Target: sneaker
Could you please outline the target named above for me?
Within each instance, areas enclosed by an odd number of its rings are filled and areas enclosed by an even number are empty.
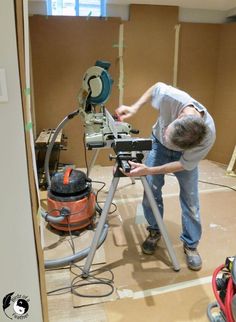
[[[189,269],[196,271],[200,270],[202,266],[202,261],[200,255],[197,250],[196,248],[189,248],[188,246],[184,245],[184,253],[186,254],[186,258],[187,264]]]
[[[142,246],[142,251],[144,254],[151,255],[154,253],[157,247],[157,244],[161,237],[161,234],[159,232],[150,229],[149,231],[149,235],[143,243]]]

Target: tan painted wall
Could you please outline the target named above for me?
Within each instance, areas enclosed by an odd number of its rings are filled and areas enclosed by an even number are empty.
[[[158,81],[163,81],[172,84],[173,78],[174,49],[175,39],[175,26],[178,22],[178,8],[169,6],[133,5],[131,5],[130,12],[130,21],[125,24],[125,46],[124,58],[125,68],[124,104],[128,105],[133,103],[152,85]],[[129,120],[134,126],[140,130],[140,137],[146,137],[150,135],[152,126],[155,122],[158,115],[156,110],[148,106],[144,106],[134,118]]]
[[[219,24],[181,23],[180,32],[179,58],[178,75],[178,87],[186,91],[200,102],[205,105],[214,118],[216,111],[215,101],[217,78],[217,68],[220,44],[220,35],[221,25]],[[206,158],[211,159],[212,150]],[[217,159],[212,159],[218,161]]]
[[[215,96],[214,117],[217,129],[217,139],[210,155],[212,159],[225,164],[229,163],[236,141],[236,43],[235,39],[236,31],[236,24],[225,24],[221,26],[220,33],[220,41],[219,56],[217,70],[217,78]]]
[[[184,89],[201,102],[208,108],[216,123],[217,137],[215,144],[206,158],[226,164],[229,163],[236,141],[236,133],[235,129],[236,117],[236,110],[235,106],[236,98],[236,44],[234,40],[236,32],[236,24],[207,24],[181,23],[179,72],[178,75],[178,86]]]
[[[179,60],[178,73],[178,87],[183,89],[190,93],[195,98],[205,105],[212,114],[214,111],[214,100],[216,88],[217,71],[217,67],[219,47],[219,38],[220,24],[205,24],[185,23],[181,23],[180,32]]]

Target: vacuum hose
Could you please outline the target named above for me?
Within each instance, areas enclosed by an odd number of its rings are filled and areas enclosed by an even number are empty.
[[[48,186],[50,186],[51,181],[50,178],[49,163],[52,150],[57,137],[62,128],[63,129],[67,122],[75,116],[79,114],[79,112],[80,111],[76,110],[65,117],[59,124],[55,130],[55,131],[49,144],[47,149],[45,158],[44,167],[46,178]]]
[[[90,251],[90,247],[87,248],[82,250],[81,251],[74,254],[73,255],[62,258],[51,260],[45,260],[44,265],[46,269],[52,268],[56,268],[65,266],[77,261],[81,260],[88,256],[88,255]],[[108,224],[104,225],[104,228],[101,235],[98,246],[96,247],[98,248],[102,245],[106,238],[108,231]]]
[[[58,223],[65,219],[65,216],[61,215],[56,217],[54,216],[49,215],[48,212],[46,212],[42,207],[41,210],[41,215],[45,220],[45,221],[53,223]]]

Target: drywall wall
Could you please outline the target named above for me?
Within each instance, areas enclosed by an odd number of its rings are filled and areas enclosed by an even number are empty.
[[[220,47],[219,36],[221,25],[217,24],[207,24],[185,23],[181,23],[180,30],[179,55],[178,74],[178,87],[183,89],[190,93],[194,97],[205,105],[212,114],[214,111],[214,100],[216,88],[217,72],[217,67],[219,48]]]
[[[234,40],[236,33],[236,24],[223,24],[220,29],[220,44],[218,54],[217,77],[215,94],[214,113],[213,115],[216,123],[217,133],[217,140],[211,152],[210,156],[212,159],[225,164],[228,164],[231,158],[236,142],[236,133],[235,129],[236,119],[236,59],[235,61],[236,53],[236,44]]]
[[[174,49],[175,39],[175,26],[178,22],[178,8],[169,6],[134,5],[130,5],[130,20],[124,24],[124,104],[129,105],[135,103],[140,96],[151,86],[156,82],[161,81],[172,84],[173,80]],[[135,128],[140,130],[139,136],[144,137],[150,137],[152,126],[156,121],[158,115],[156,110],[147,105],[140,110],[139,113],[129,120]]]
[[[235,100],[236,102],[236,63],[235,59],[236,53],[236,47],[235,42],[231,40],[234,39],[236,32],[236,24],[207,24],[181,23],[180,42],[178,84],[179,87],[184,89],[201,102],[208,108],[214,119],[216,124],[217,138],[215,143],[207,158],[221,163],[228,164],[230,160],[236,141],[235,123],[236,117]]]
[[[223,23],[225,20],[227,13],[227,12],[220,10],[212,10],[200,9],[184,8],[180,8],[179,11],[179,21],[182,22],[204,23]]]
[[[37,260],[34,239],[27,167],[21,97],[20,89],[18,63],[16,41],[14,2],[13,0],[5,0],[0,2],[0,40],[1,44],[0,67],[5,69],[8,95],[8,100],[5,102],[0,102],[0,134],[2,139],[1,146],[1,184],[0,188],[1,210],[0,246],[1,250],[0,285],[0,298],[2,302],[4,297],[8,294],[14,292],[12,298],[17,295],[26,296],[29,301],[28,321],[42,322],[42,316],[39,286]],[[6,309],[6,313],[12,317],[13,312],[13,303],[10,301],[10,306]],[[0,315],[0,321],[9,321],[1,308]]]

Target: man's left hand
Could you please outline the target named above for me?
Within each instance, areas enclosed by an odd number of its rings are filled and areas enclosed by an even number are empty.
[[[149,168],[145,165],[141,163],[131,162],[133,161],[128,161],[129,165],[130,163],[131,168],[130,172],[127,173],[122,170],[122,168],[120,168],[120,171],[127,176],[132,177],[134,177],[145,176],[149,174]]]

